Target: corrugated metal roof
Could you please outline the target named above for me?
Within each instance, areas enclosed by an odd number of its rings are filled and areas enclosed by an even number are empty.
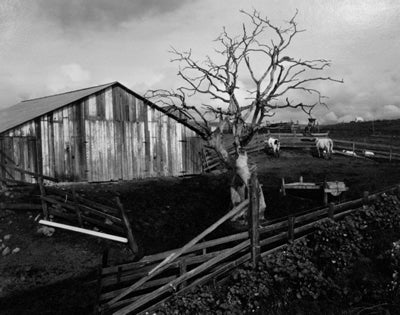
[[[81,99],[92,94],[118,83],[116,82],[106,84],[97,86],[49,96],[23,101],[10,107],[4,109],[0,111],[0,133],[20,125],[28,121],[36,118]]]

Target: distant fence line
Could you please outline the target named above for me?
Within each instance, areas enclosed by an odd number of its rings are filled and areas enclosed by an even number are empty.
[[[260,151],[264,150],[265,146],[264,140],[269,136],[275,137],[279,139],[281,144],[281,148],[286,149],[311,149],[315,147],[314,139],[317,137],[324,137],[328,136],[328,133],[313,134],[312,136],[304,136],[303,134],[289,133],[271,133],[269,134],[257,134],[246,147],[248,153],[260,152]],[[334,148],[336,151],[341,150],[347,150],[352,151],[362,157],[364,150],[372,151],[374,154],[373,158],[380,159],[386,159],[390,161],[395,161],[400,160],[400,146],[395,146],[393,145],[354,141],[336,139],[332,139],[334,143]],[[213,170],[220,165],[220,160],[216,153],[208,150],[203,153],[203,170],[206,172]],[[234,152],[234,146],[229,146],[227,150],[229,154]]]

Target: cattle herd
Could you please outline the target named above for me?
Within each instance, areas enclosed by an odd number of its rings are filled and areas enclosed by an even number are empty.
[[[328,138],[315,138],[315,146],[318,153],[318,157],[322,157],[326,159],[330,159],[333,153],[333,143],[332,139]],[[276,138],[269,136],[264,142],[266,151],[276,157],[280,157],[280,140]]]

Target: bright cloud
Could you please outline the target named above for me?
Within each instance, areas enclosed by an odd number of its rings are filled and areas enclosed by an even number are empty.
[[[330,111],[332,112],[327,113],[321,120],[320,122],[323,124],[331,124],[336,123],[338,122],[338,118],[335,112]]]
[[[148,89],[164,88],[169,89],[179,87],[183,83],[177,78],[178,64],[169,62],[172,57],[168,52],[172,46],[180,50],[191,50],[197,61],[204,60],[207,55],[214,56],[215,40],[224,26],[231,34],[239,31],[244,17],[238,10],[252,11],[254,7],[279,24],[288,20],[299,9],[297,20],[299,28],[307,30],[298,35],[286,52],[288,55],[305,59],[317,59],[322,58],[332,60],[332,65],[325,75],[344,80],[344,84],[322,81],[314,86],[327,96],[328,108],[322,107],[312,113],[319,121],[354,120],[358,115],[365,119],[398,117],[400,104],[400,63],[396,63],[400,49],[400,33],[392,31],[400,28],[400,1],[382,0],[378,4],[373,0],[355,0],[351,2],[330,0],[323,1],[315,0],[302,1],[286,0],[238,0],[224,1],[202,0],[174,0],[168,1],[146,0],[129,1],[87,0],[0,0],[0,63],[2,67],[0,74],[0,108],[14,104],[25,98],[40,96],[71,89],[77,89],[117,80],[141,94]],[[294,120],[306,121],[307,114],[300,112],[282,111],[270,120]],[[240,78],[243,88],[238,97],[244,99],[246,88],[251,88],[248,75]],[[293,95],[295,101],[309,101],[301,95]]]
[[[70,64],[62,65],[59,69],[50,75],[47,79],[47,87],[50,91],[54,93],[63,91],[64,90],[78,88],[89,85],[91,76],[89,70],[84,70],[80,65],[75,63]]]

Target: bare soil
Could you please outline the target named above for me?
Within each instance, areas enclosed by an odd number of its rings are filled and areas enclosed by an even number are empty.
[[[0,314],[86,314],[91,313],[96,294],[95,273],[101,262],[101,255],[104,243],[95,238],[57,229],[52,238],[36,234],[37,224],[34,219],[39,212],[16,211],[0,210],[0,237],[3,243],[11,249],[20,248],[20,252],[4,256],[0,255]],[[113,198],[118,193],[127,210],[135,234],[144,255],[180,247],[228,211],[230,207],[229,194],[229,177],[223,174],[190,177],[146,180],[121,183],[78,185],[75,189],[90,198],[107,203],[113,202]],[[262,152],[251,156],[251,162],[257,164],[257,172],[265,194],[267,205],[266,218],[269,220],[322,205],[322,195],[281,197],[279,191],[282,176],[288,182],[297,181],[301,175],[306,182],[344,181],[350,190],[340,197],[342,200],[359,197],[364,190],[372,192],[400,182],[400,165],[395,163],[377,163],[372,161],[339,156],[334,156],[332,160],[318,159],[303,151],[284,151],[279,159],[266,155]],[[116,263],[130,259],[128,251],[117,244],[112,244],[111,262]],[[213,237],[232,232],[234,227],[225,224]],[[4,240],[4,235],[11,235],[10,239]]]

